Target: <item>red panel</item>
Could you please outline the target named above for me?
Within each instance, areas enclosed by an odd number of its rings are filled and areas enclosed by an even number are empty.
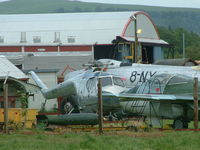
[[[61,46],[60,49],[60,51],[92,51],[92,46]]]
[[[19,97],[15,96],[9,96],[8,99],[8,106],[11,108],[15,108],[16,107],[15,103],[17,98]],[[0,96],[0,102],[3,102],[4,101],[4,97],[2,96]]]
[[[56,46],[25,46],[25,50],[23,51],[28,52],[57,52],[58,51],[58,47]]]
[[[21,52],[21,46],[0,46],[0,52]]]
[[[25,52],[57,52],[58,50],[58,46],[25,46],[24,49]],[[60,46],[60,50],[61,52],[68,51],[92,51],[92,46]],[[0,46],[0,52],[21,52],[21,46]]]
[[[14,101],[19,97],[15,96],[8,96],[8,100],[10,101]],[[0,102],[4,101],[4,97],[2,96],[0,96]]]

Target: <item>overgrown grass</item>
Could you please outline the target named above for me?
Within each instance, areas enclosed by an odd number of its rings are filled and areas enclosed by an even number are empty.
[[[0,149],[3,150],[36,150],[34,149],[41,150],[58,150],[56,149],[63,150],[90,150],[88,149],[95,150],[138,150],[186,150],[190,149],[191,150],[195,150],[199,149],[200,145],[199,139],[200,137],[200,133],[192,131],[180,131],[182,132],[175,131],[161,132],[157,131],[143,132],[137,132],[139,133],[124,131],[118,132],[107,132],[102,135],[101,136],[95,133],[83,133],[85,132],[76,133],[68,132],[70,133],[59,134],[35,132],[27,132],[17,133],[9,135],[0,134]]]

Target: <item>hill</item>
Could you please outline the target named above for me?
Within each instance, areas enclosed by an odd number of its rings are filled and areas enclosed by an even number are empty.
[[[0,3],[0,14],[24,14],[47,13],[58,13],[81,12],[92,12],[115,11],[144,11],[148,13],[151,17],[157,26],[164,26],[168,28],[174,28],[181,27],[186,29],[189,31],[194,32],[200,35],[200,9],[184,8],[180,8],[158,7],[147,6],[135,5],[126,5],[112,4],[90,3],[76,1],[60,0],[10,0],[12,1],[8,1]]]

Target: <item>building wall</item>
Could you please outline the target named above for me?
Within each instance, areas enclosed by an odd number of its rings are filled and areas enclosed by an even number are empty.
[[[155,62],[159,60],[164,59],[164,52],[162,48],[157,46],[156,48],[156,45],[153,49],[153,54],[154,52],[153,58],[154,56],[153,61]]]
[[[108,43],[111,44],[116,35],[120,35],[126,23],[128,18],[135,12],[107,12],[73,13],[41,14],[27,14],[5,15],[0,15],[0,44],[14,44],[21,43],[28,44],[45,43],[49,45],[54,43],[61,44],[68,44],[66,45],[73,44],[77,45],[84,44],[94,44],[98,41],[98,44],[104,44]]]
[[[0,45],[0,52],[5,52],[13,54],[11,53],[14,52],[19,52],[28,53],[33,52],[38,53],[38,56],[40,53],[49,52],[79,52],[77,51],[81,52],[85,51],[86,52],[92,51],[92,45],[70,45],[66,46],[54,45],[42,45],[38,44],[40,45],[12,45],[14,46],[6,45]]]
[[[79,56],[32,56],[24,57],[23,64],[23,69],[27,70],[34,69],[38,70],[49,69],[56,69],[61,71],[67,66],[68,66],[76,70],[78,69],[82,69],[82,65],[87,63],[90,61],[92,61],[92,56],[90,55],[84,55],[80,54]]]
[[[0,46],[0,51],[1,55],[5,55],[12,63],[18,66],[22,65],[21,66],[21,69],[25,70],[42,69],[56,69],[61,70],[67,66],[68,65],[73,68],[76,69],[81,69],[82,64],[88,63],[89,61],[93,61],[93,47],[89,45],[59,46],[51,46],[53,45],[48,46],[42,45],[44,46],[37,46],[31,45],[33,46]]]

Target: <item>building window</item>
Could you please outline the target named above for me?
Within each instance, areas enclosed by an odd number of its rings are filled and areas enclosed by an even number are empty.
[[[34,36],[33,39],[33,43],[41,43],[41,37],[39,36]]]
[[[0,43],[4,43],[4,37],[2,36],[0,36]]]
[[[68,36],[67,39],[68,43],[75,43],[75,37],[73,36]]]
[[[26,43],[27,42],[26,39],[26,32],[21,32],[21,38],[20,43]]]
[[[55,36],[54,43],[60,43],[61,42],[60,37],[60,32],[55,32]]]
[[[19,65],[15,65],[16,67],[22,70],[23,69],[23,65],[21,64],[17,64]]]

